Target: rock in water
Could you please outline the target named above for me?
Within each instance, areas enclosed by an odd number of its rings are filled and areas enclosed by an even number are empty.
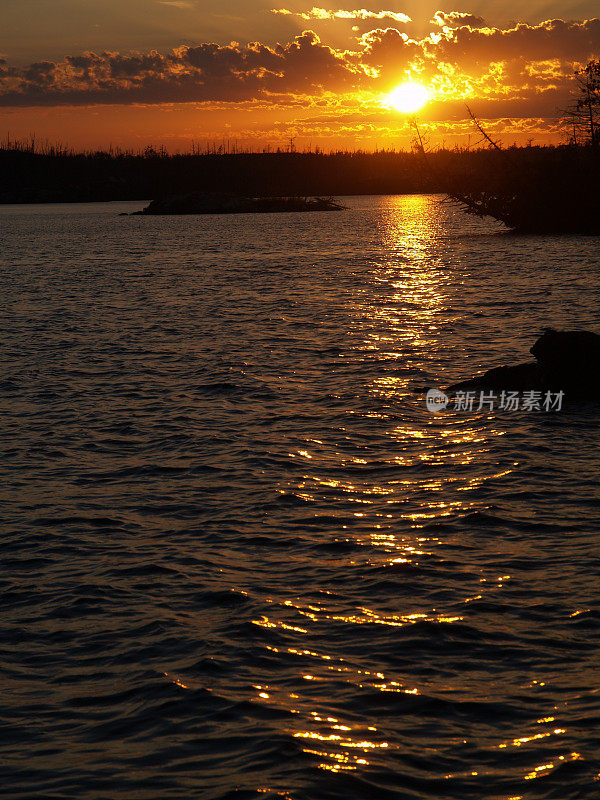
[[[511,366],[503,366],[491,369],[464,381],[449,386],[447,391],[486,390],[498,390],[523,391],[543,388],[543,375],[538,363],[534,361]]]
[[[600,386],[600,336],[590,331],[558,331],[548,328],[530,350],[539,363],[546,383],[552,386],[565,385],[565,391],[582,397],[587,393],[592,394]]]
[[[600,336],[590,331],[559,331],[547,328],[530,350],[536,361],[491,369],[486,372],[450,386],[447,391],[487,390],[510,391],[545,390],[564,391],[567,398],[576,399],[594,399],[600,390]]]

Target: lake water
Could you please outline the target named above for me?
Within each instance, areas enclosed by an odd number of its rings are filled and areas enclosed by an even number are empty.
[[[600,797],[600,602],[600,443],[597,407],[586,404],[554,413],[491,410],[430,414],[420,389],[443,386],[485,368],[523,360],[543,327],[600,329],[598,238],[512,236],[426,196],[349,198],[345,213],[180,217],[118,217],[142,204],[0,207],[2,469],[1,774],[3,798],[318,800],[413,799],[453,800],[584,799]]]

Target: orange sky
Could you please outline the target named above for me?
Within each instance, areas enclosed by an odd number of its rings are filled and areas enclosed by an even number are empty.
[[[298,149],[318,145],[326,149],[408,146],[413,137],[407,116],[389,107],[388,92],[405,80],[419,81],[430,90],[431,100],[419,115],[423,130],[432,142],[451,144],[478,140],[466,118],[466,101],[504,143],[557,141],[561,135],[558,108],[567,104],[574,67],[600,54],[600,21],[592,14],[597,2],[540,2],[527,5],[527,17],[519,16],[517,2],[478,2],[456,12],[453,4],[405,2],[401,8],[369,4],[318,6],[230,2],[219,5],[191,0],[130,0],[126,2],[79,0],[36,1],[40,16],[27,17],[24,3],[6,0],[0,18],[0,136],[23,137],[35,132],[36,137],[83,147],[118,146],[140,148],[149,143],[164,143],[170,150],[188,149],[191,142],[228,141],[242,147],[285,146],[293,135]],[[52,20],[43,15],[53,9]]]

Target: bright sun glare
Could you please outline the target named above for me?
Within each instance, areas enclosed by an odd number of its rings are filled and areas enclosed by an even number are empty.
[[[412,82],[405,82],[397,87],[388,94],[388,101],[391,106],[398,111],[405,113],[414,113],[419,110],[426,104],[430,97],[429,91],[423,85]]]

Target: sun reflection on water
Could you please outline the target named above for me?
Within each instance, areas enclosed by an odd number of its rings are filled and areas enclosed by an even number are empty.
[[[295,442],[288,455],[298,469],[278,486],[279,495],[301,502],[302,520],[313,520],[318,539],[322,517],[329,523],[323,544],[347,544],[350,552],[341,556],[323,556],[321,564],[335,563],[341,577],[347,570],[358,576],[382,570],[397,576],[435,563],[448,538],[436,528],[486,509],[475,493],[488,481],[506,476],[510,471],[486,464],[491,441],[505,435],[497,425],[427,415],[421,395],[415,393],[414,385],[429,380],[429,365],[443,349],[447,310],[452,304],[449,275],[441,257],[439,209],[430,197],[390,198],[379,232],[385,257],[371,263],[348,308],[349,326],[346,362],[353,370],[353,393],[349,399],[340,388],[334,396],[347,402],[338,428]],[[374,638],[387,631],[391,637],[414,626],[430,627],[440,639],[461,625],[477,604],[502,589],[511,576],[473,578],[474,585],[450,602],[429,602],[399,593],[384,604],[357,602],[349,591],[322,586],[322,602],[308,597],[266,598],[271,609],[252,621],[274,639],[264,645],[269,653],[298,660],[294,691],[258,684],[256,701],[287,709],[295,719],[288,731],[320,768],[334,773],[364,769],[401,746],[396,737],[341,712],[335,698],[344,695],[351,686],[356,692],[402,694],[411,697],[460,693],[459,680],[436,683],[371,664],[368,658],[343,658],[328,651],[324,641],[342,642],[351,628],[372,626]],[[497,746],[505,749],[530,740],[526,736]],[[532,740],[558,735],[558,728],[554,732],[532,735]],[[334,534],[329,527],[339,521]]]

